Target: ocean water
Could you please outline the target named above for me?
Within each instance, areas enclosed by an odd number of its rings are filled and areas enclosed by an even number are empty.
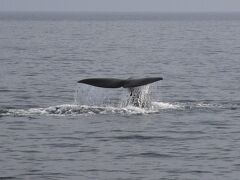
[[[84,179],[127,179],[147,179],[151,180],[164,179],[194,180],[211,179],[226,179],[237,180],[240,176],[240,30],[240,14],[186,14],[92,13],[0,13],[0,179],[69,179],[73,180]],[[79,79],[94,77],[126,78],[131,77],[150,77],[159,75],[165,79],[149,86],[149,91],[144,92],[151,97],[150,108],[140,108],[124,104],[129,95],[126,89],[104,89],[76,83]]]

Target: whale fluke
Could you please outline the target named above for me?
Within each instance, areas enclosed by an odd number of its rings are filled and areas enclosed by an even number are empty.
[[[119,88],[123,86],[124,84],[124,80],[112,78],[88,78],[90,79],[85,79],[78,81],[78,83],[82,83],[98,87],[107,88]]]
[[[107,78],[93,78],[85,79],[78,81],[78,83],[82,83],[98,87],[107,88],[122,88],[120,87],[127,88],[132,88],[145,85],[150,84],[157,81],[162,80],[164,79],[161,77],[150,77],[148,78],[130,79],[125,79]]]
[[[98,87],[107,88],[119,88],[124,87],[122,88],[127,88],[130,93],[130,96],[126,104],[129,105],[133,105],[137,107],[143,108],[144,107],[148,107],[148,98],[147,94],[145,94],[141,86],[147,85],[163,79],[162,77],[150,77],[146,78],[141,78],[135,79],[131,78],[127,79],[105,78],[95,78],[83,79],[77,82],[80,83],[86,84]]]

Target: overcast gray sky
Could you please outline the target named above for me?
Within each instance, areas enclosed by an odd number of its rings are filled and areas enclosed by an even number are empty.
[[[113,12],[117,11],[124,12],[148,11],[153,12],[217,12],[221,11],[228,12],[240,12],[240,0],[0,0],[0,11],[81,11],[94,11]]]

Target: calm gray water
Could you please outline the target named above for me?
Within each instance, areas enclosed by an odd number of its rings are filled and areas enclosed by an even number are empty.
[[[0,13],[0,179],[69,179],[73,180],[84,179],[127,179],[156,179],[178,179],[183,180],[222,179],[238,180],[240,175],[240,26],[240,14],[84,14]],[[80,79],[92,77],[104,77],[127,78],[133,76],[137,77],[154,76],[161,76],[165,79],[150,86],[151,107],[144,109],[121,105],[128,94],[125,89],[101,89],[75,83]]]

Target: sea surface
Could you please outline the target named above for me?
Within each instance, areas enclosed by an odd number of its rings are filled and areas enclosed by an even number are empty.
[[[138,180],[142,179],[157,180],[238,180],[240,176],[240,13],[224,14],[216,13],[194,14],[124,13],[2,13],[0,15],[0,179],[59,180],[87,180],[91,179],[106,180]],[[104,89],[76,83],[80,79],[96,77],[118,78],[141,77],[153,77],[163,77],[163,81],[157,82],[149,86],[149,90],[145,92],[151,99],[150,106],[145,109],[124,104],[129,95],[127,89]]]

